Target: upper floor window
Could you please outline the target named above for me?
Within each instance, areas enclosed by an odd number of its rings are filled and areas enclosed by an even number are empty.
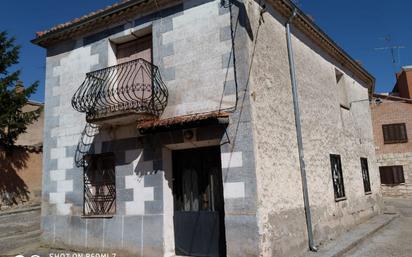
[[[335,73],[336,83],[338,88],[339,98],[339,103],[341,107],[345,109],[349,109],[350,107],[350,105],[347,91],[347,87],[345,82],[345,78],[343,72],[339,71],[340,70],[335,69]]]
[[[361,163],[361,167],[363,180],[364,190],[365,193],[369,193],[371,192],[371,188],[369,172],[368,167],[368,162],[367,158],[362,158],[360,159]]]
[[[345,193],[343,177],[341,162],[341,158],[340,155],[336,155],[332,154],[331,153],[330,158],[332,175],[334,191],[335,196],[335,200],[338,201],[346,199],[345,197]]]
[[[383,135],[385,144],[402,143],[408,142],[406,127],[405,123],[398,123],[396,124],[388,124],[382,125]]]
[[[84,173],[84,216],[114,215],[116,208],[116,197],[115,174],[115,161],[114,154],[110,153],[105,154],[100,154],[88,155],[86,158],[88,164],[85,168]]]
[[[403,167],[404,166],[397,165],[395,166],[383,166],[379,167],[381,182],[381,184],[390,185],[397,185],[405,182]]]

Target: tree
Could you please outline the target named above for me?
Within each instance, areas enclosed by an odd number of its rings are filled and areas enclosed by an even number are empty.
[[[15,37],[10,37],[9,39],[7,32],[0,32],[0,147],[9,150],[13,147],[19,135],[25,132],[27,128],[27,126],[37,120],[41,113],[42,109],[38,109],[33,111],[23,112],[22,109],[28,102],[30,96],[37,91],[38,81],[27,87],[23,88],[19,79],[20,70],[12,71],[8,71],[12,66],[18,63],[19,57],[20,46],[15,45]]]

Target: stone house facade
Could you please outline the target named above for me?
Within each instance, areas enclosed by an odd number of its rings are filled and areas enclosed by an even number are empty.
[[[291,80],[285,24],[293,14],[291,42],[293,46],[301,114],[302,136],[314,237],[316,244],[332,238],[379,212],[381,199],[373,140],[369,102],[375,79],[352,59],[288,0],[259,2],[251,0],[237,1],[190,0],[186,1],[126,1],[40,33],[32,42],[47,49],[44,163],[42,217],[43,240],[49,244],[129,253],[136,256],[296,256],[308,250],[308,234],[303,198]]]
[[[397,82],[392,92],[388,94],[374,94],[375,101],[371,108],[372,112],[376,154],[381,178],[382,192],[383,196],[412,198],[412,143],[409,136],[412,135],[412,100],[410,97],[412,90],[412,69],[409,67],[403,67],[401,72],[397,73]]]

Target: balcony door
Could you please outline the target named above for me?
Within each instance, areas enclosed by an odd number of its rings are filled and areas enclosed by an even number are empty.
[[[134,40],[121,44],[117,45],[116,50],[116,56],[118,64],[120,64],[141,58],[152,64],[152,35],[148,35],[135,40]]]
[[[224,207],[220,151],[220,147],[208,147],[185,150],[178,150],[173,152],[173,183],[174,205],[174,220],[175,250],[177,255],[190,256],[215,257],[224,257],[226,252],[224,217]]]
[[[129,105],[127,106],[119,106],[119,109],[140,110],[138,111],[145,112],[144,108],[150,106],[152,100],[153,84],[152,52],[152,35],[148,35],[116,46],[116,55],[118,66],[117,70],[115,87],[117,91],[117,95],[120,101]]]

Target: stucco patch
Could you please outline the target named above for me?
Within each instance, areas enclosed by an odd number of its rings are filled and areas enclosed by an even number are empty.
[[[125,206],[126,215],[145,215],[145,201],[152,201],[154,198],[154,191],[153,187],[144,187],[144,178],[141,178],[135,175],[130,176],[125,176],[125,185],[126,189],[133,189],[133,201],[126,201]]]
[[[224,197],[225,199],[244,198],[245,196],[245,183],[243,182],[226,182],[228,183],[224,183]]]
[[[232,168],[239,167],[243,167],[242,152],[233,152],[231,153],[222,153],[221,156],[222,169]]]
[[[50,173],[50,180],[53,181],[61,181],[66,179],[66,170],[51,170]]]

